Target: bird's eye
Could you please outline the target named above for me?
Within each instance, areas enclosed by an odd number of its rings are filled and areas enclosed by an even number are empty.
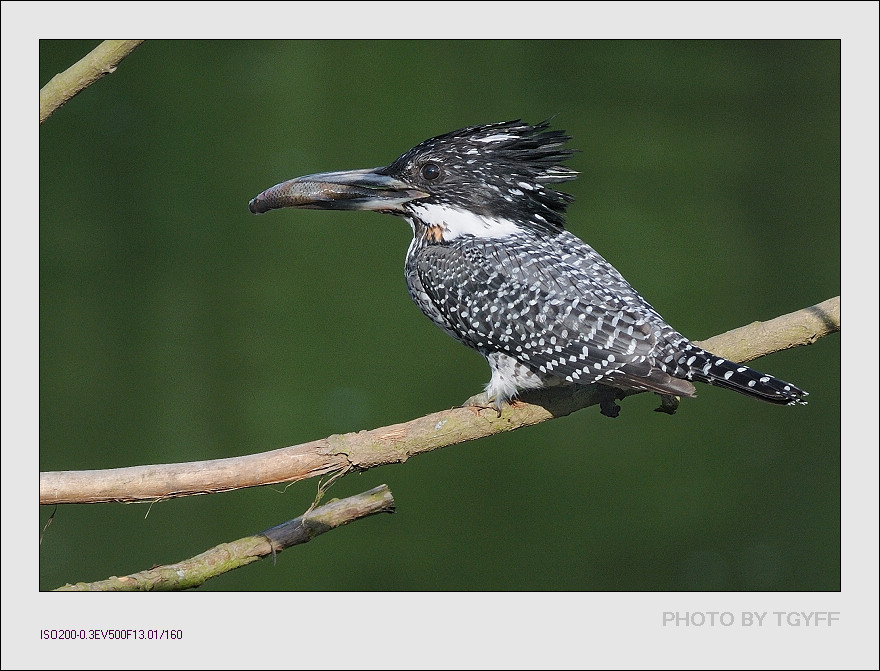
[[[440,168],[437,164],[433,163],[427,163],[422,166],[420,171],[423,178],[428,181],[433,181],[440,177],[441,172]]]

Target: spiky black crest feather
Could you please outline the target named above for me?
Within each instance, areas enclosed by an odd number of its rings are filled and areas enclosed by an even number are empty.
[[[564,147],[571,138],[561,130],[549,130],[549,121],[533,125],[515,120],[504,122],[471,126],[425,140],[379,171],[384,174],[401,176],[452,205],[464,205],[476,213],[490,215],[506,212],[513,219],[527,226],[549,233],[557,233],[565,229],[565,212],[574,197],[547,186],[576,179],[577,172],[563,165],[575,151]],[[432,185],[421,178],[420,171],[427,163],[436,163],[443,171],[443,178]]]

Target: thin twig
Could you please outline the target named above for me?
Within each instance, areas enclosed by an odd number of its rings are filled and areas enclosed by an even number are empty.
[[[117,502],[134,502],[209,493],[282,482],[293,482],[312,477],[403,462],[412,456],[447,446],[539,423],[599,403],[599,395],[594,387],[557,387],[530,393],[498,414],[493,410],[482,410],[472,407],[454,408],[402,423],[367,431],[338,435],[259,454],[218,460],[100,470],[47,472],[40,475],[40,504]],[[732,361],[743,362],[780,350],[809,344],[826,335],[840,330],[840,300],[838,296],[817,305],[762,323],[757,322],[702,341],[701,347]]]
[[[102,77],[115,71],[120,62],[145,40],[105,40],[88,54],[65,71],[54,76],[40,91],[40,125],[58,109],[80,92]]]
[[[389,488],[383,484],[369,491],[340,500],[333,501],[299,517],[252,536],[221,544],[189,559],[174,564],[156,567],[134,574],[88,583],[78,583],[61,587],[57,591],[154,591],[181,590],[199,586],[209,579],[277,553],[289,547],[307,542],[327,531],[374,514],[394,512],[394,500]]]

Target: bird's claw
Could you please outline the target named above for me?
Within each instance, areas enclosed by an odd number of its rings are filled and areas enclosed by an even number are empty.
[[[502,413],[500,405],[496,404],[493,400],[489,398],[486,392],[482,392],[467,399],[460,407],[471,408],[478,416],[481,410],[495,410],[499,418]]]

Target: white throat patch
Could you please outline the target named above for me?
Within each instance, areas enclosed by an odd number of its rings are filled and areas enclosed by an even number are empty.
[[[443,232],[443,240],[448,241],[464,235],[485,238],[502,238],[518,233],[521,229],[510,220],[491,218],[461,209],[444,205],[411,203],[409,208],[417,218],[429,227],[440,227]]]

